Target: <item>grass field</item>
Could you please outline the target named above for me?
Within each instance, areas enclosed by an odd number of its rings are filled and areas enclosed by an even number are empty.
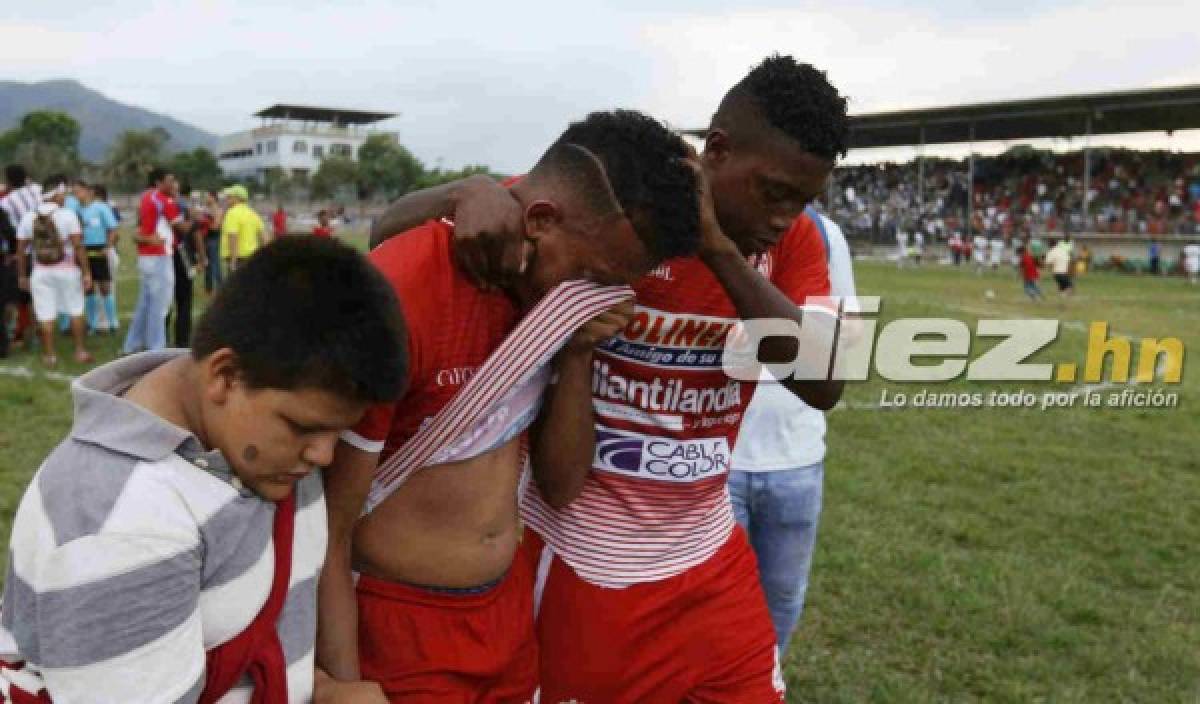
[[[1043,411],[1005,408],[879,410],[881,393],[917,391],[1064,390],[1071,384],[894,384],[875,379],[848,387],[843,406],[830,415],[825,506],[804,620],[785,665],[792,702],[1198,702],[1200,697],[1200,376],[1185,367],[1179,408],[1164,410],[1068,408]],[[1200,346],[1200,289],[1173,280],[1095,275],[1080,278],[1078,298],[1067,302],[1027,303],[1012,273],[980,275],[941,267],[899,271],[887,263],[859,262],[856,266],[860,294],[884,296],[880,323],[902,316],[953,317],[972,325],[979,318],[1050,317],[1066,321],[1058,342],[1040,356],[1045,361],[1083,361],[1087,322],[1105,320],[1118,335],[1181,338],[1188,349]],[[11,514],[37,463],[70,427],[70,405],[65,380],[43,376],[36,358],[26,352],[0,363],[0,537],[6,544]],[[130,255],[122,262],[121,308],[131,310],[137,289]],[[120,340],[93,337],[93,349],[110,358]],[[69,363],[60,372],[79,374]]]

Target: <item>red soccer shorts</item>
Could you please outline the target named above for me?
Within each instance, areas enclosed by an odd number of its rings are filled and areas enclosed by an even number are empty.
[[[708,561],[671,578],[612,590],[585,581],[560,559],[543,554],[538,569],[539,580],[543,580],[537,624],[541,658],[541,703],[576,702],[583,704],[613,704],[657,702],[776,704],[784,701],[784,684],[779,666],[774,633],[758,578],[756,559],[741,527],[735,527],[728,540]],[[541,553],[542,541],[536,538],[530,547]]]
[[[533,568],[525,539],[508,573],[498,584],[479,594],[447,593],[360,575],[357,587],[359,615],[359,647],[362,678],[380,683],[391,702],[453,704],[503,704],[531,702],[537,687],[538,649],[533,626]]]

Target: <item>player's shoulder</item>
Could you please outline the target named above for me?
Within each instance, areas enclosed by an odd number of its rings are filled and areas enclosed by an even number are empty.
[[[379,269],[398,291],[415,287],[435,288],[439,282],[447,281],[447,275],[452,274],[453,264],[450,251],[450,241],[453,231],[452,226],[445,221],[431,220],[419,226],[393,236],[372,250],[368,255],[369,260]]]
[[[825,222],[818,220],[821,216],[814,211],[805,211],[795,218],[789,228],[773,248],[772,252],[778,260],[794,257],[818,256],[822,258],[827,258],[828,252],[828,232],[825,228]]]

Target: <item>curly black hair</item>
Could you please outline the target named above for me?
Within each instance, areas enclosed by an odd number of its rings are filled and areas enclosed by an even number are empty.
[[[408,361],[406,331],[394,290],[374,266],[353,249],[329,239],[309,237],[283,237],[256,252],[228,278],[198,323],[192,342],[192,356],[198,361],[223,348],[231,348],[237,357],[239,369],[249,387],[285,390],[318,389],[355,401],[380,402],[396,400],[404,391]],[[265,305],[268,300],[284,301],[282,305]]]
[[[713,127],[726,126],[722,123],[748,99],[759,111],[769,124],[797,142],[805,151],[832,161],[846,154],[849,146],[849,125],[846,100],[828,80],[826,73],[806,63],[799,63],[792,56],[773,54],[765,59],[727,93],[713,119]]]
[[[562,148],[567,145],[584,148],[601,162],[613,195],[630,218],[640,238],[656,261],[695,254],[699,245],[699,210],[695,173],[687,162],[688,148],[681,138],[658,121],[637,111],[621,109],[591,113],[584,120],[572,123],[546,153],[535,169],[556,165],[566,167],[574,174],[573,187],[578,187],[589,202],[597,204],[613,199],[602,180],[594,179],[585,184],[580,176],[589,170],[568,167],[571,150]]]

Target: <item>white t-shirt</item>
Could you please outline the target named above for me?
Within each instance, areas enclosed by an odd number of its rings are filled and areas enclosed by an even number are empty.
[[[1190,273],[1200,272],[1200,244],[1193,244],[1184,245],[1183,250],[1185,261],[1185,269]]]
[[[994,263],[1000,263],[1002,260],[1005,247],[1003,240],[999,239],[990,239],[991,261]]]
[[[973,258],[981,262],[985,260],[988,241],[986,237],[980,235],[974,237],[972,250]]]
[[[60,263],[50,265],[39,264],[33,256],[33,266],[35,270],[41,268],[71,268],[76,267],[73,248],[69,240],[72,235],[82,235],[82,229],[79,219],[73,211],[53,203],[43,203],[35,210],[31,210],[24,215],[17,229],[16,236],[18,240],[27,242],[32,240],[35,220],[38,214],[51,215],[60,237],[63,241],[65,257]]]
[[[826,424],[824,413],[809,406],[780,384],[769,377],[759,383],[745,414],[734,451],[732,466],[734,470],[757,472],[784,470],[808,466],[823,461],[826,450],[824,439]],[[850,252],[842,229],[822,214],[820,223],[824,225],[830,251],[828,266],[832,296],[851,298],[856,296]],[[844,310],[857,310],[848,303]]]
[[[1045,256],[1045,263],[1051,270],[1053,274],[1067,274],[1069,269],[1070,259],[1070,254],[1068,248],[1063,243],[1059,243],[1048,251]]]

